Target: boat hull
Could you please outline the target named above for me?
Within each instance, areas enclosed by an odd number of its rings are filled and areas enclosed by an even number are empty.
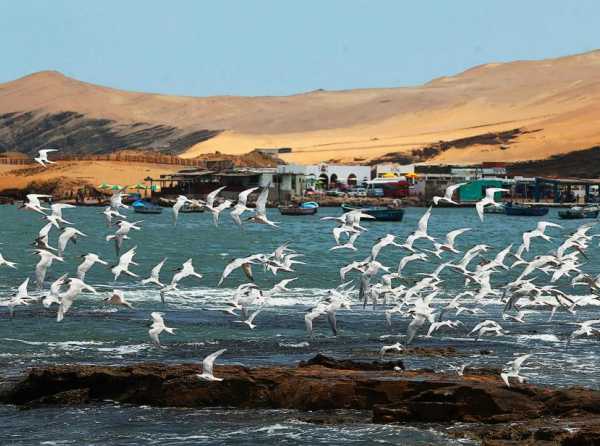
[[[516,206],[510,206],[508,204],[505,208],[505,214],[512,216],[544,216],[549,212],[549,208],[545,207],[538,207]]]
[[[286,206],[282,206],[278,208],[282,216],[283,215],[289,215],[294,216],[309,215],[313,215],[317,213],[317,207],[308,207],[304,208],[302,207]]]
[[[162,212],[162,208],[155,209],[135,208],[134,207],[134,211],[135,213],[146,214],[161,214]]]
[[[364,213],[370,215],[374,217],[376,221],[402,221],[404,213],[404,209],[400,208],[378,207],[369,207],[359,208],[353,207],[342,203],[342,208],[344,212],[348,212],[353,210],[360,209]]]
[[[560,211],[558,215],[562,219],[578,219],[593,218],[591,219],[597,218],[600,212],[599,210],[593,211],[584,211],[580,212],[569,210],[565,211]]]

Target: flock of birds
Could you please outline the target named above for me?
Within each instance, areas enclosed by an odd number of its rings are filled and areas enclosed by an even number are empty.
[[[541,221],[529,231],[524,232],[519,246],[510,244],[493,255],[489,245],[482,243],[462,251],[456,241],[472,228],[458,228],[447,233],[442,241],[428,233],[428,223],[433,210],[431,206],[419,220],[416,229],[403,241],[392,234],[377,238],[365,260],[351,262],[339,269],[341,285],[326,291],[325,297],[305,313],[304,320],[308,335],[313,337],[315,319],[326,317],[334,337],[338,332],[336,316],[339,309],[352,309],[358,299],[364,309],[368,304],[383,305],[386,325],[391,328],[394,315],[410,320],[402,343],[381,346],[381,359],[389,352],[402,352],[423,331],[425,337],[431,337],[441,330],[457,330],[465,324],[455,317],[468,313],[482,319],[467,332],[476,340],[491,336],[504,336],[507,332],[498,320],[486,319],[485,305],[500,300],[504,305],[501,319],[524,324],[530,314],[549,310],[549,323],[559,309],[575,315],[578,307],[600,302],[600,275],[594,278],[582,269],[587,259],[586,252],[597,234],[589,234],[597,222],[583,223],[548,253],[531,257],[528,251],[536,240],[554,241],[548,232],[562,228],[556,223]],[[123,203],[124,192],[118,191],[111,196],[110,204],[103,212],[108,227],[115,230],[105,240],[114,243],[117,261],[114,265],[94,253],[86,253],[72,276],[62,275],[50,284],[48,291],[44,291],[46,274],[54,262],[66,262],[69,243],[88,236],[63,217],[63,211],[76,206],[59,203],[44,207],[49,195],[30,194],[21,207],[42,215],[46,222],[33,243],[35,252],[40,259],[35,268],[35,285],[40,295],[29,295],[29,277],[19,286],[15,295],[0,304],[7,307],[13,317],[16,307],[40,302],[46,308],[57,305],[57,322],[62,321],[82,292],[97,293],[96,289],[85,282],[86,276],[96,264],[108,266],[116,281],[123,274],[143,284],[157,287],[163,303],[179,290],[178,285],[186,278],[202,279],[190,259],[174,272],[169,282],[163,282],[160,276],[167,259],[162,259],[144,279],[130,269],[135,265],[136,245],[121,254],[131,231],[142,231],[142,221],[129,222],[123,210],[129,207]],[[268,290],[261,289],[254,281],[253,267],[276,275],[280,272],[293,273],[302,256],[286,243],[269,253],[257,253],[231,260],[224,268],[218,286],[224,284],[237,269],[241,270],[248,280],[237,287],[224,307],[215,309],[236,318],[236,323],[255,329],[257,317],[273,296],[289,291],[288,285],[298,277],[284,279]],[[180,209],[187,204],[202,207],[211,214],[215,225],[219,225],[219,215],[229,207],[232,220],[242,229],[247,221],[279,229],[278,224],[268,219],[266,209],[268,187],[261,189],[253,209],[248,207],[248,198],[260,188],[248,189],[240,193],[235,204],[228,199],[217,204],[222,187],[208,194],[205,201],[179,196],[172,209],[173,224],[177,225]],[[361,222],[374,218],[358,209],[336,217],[321,218],[338,223],[332,231],[335,242],[332,251],[357,251],[356,242],[367,229]],[[159,347],[161,333],[175,334],[176,328],[167,326],[163,312],[151,312],[148,336]],[[500,375],[508,387],[512,377],[522,383],[521,366],[533,354],[525,354],[508,363]],[[572,323],[577,327],[567,339],[567,345],[575,338],[600,334],[600,319]],[[476,206],[478,216],[483,221],[485,207],[499,205],[493,197],[506,189],[491,188]],[[213,361],[226,350],[222,349],[204,358],[201,380],[221,380],[213,375]],[[378,260],[383,250],[399,249],[404,254],[396,267],[386,266]],[[122,290],[115,289],[103,299],[107,304],[132,308]],[[464,290],[454,294],[443,288],[443,274],[464,280]],[[432,266],[431,272],[422,272],[408,276],[405,269],[413,261]],[[442,202],[453,203],[452,196],[461,184],[449,186],[444,196],[433,198],[435,206]],[[566,286],[589,288],[589,294],[568,294],[560,289]],[[17,264],[4,258],[0,252],[0,267],[17,268]],[[502,285],[492,286],[492,277],[503,280],[511,270],[516,278],[506,279]],[[56,247],[51,246],[49,237],[53,229],[59,232]],[[448,303],[441,302],[441,297],[455,295]],[[460,376],[464,371],[464,365],[455,369]],[[354,280],[346,280],[350,274],[357,274]],[[49,162],[45,153],[40,161]],[[247,211],[251,216],[242,218]]]

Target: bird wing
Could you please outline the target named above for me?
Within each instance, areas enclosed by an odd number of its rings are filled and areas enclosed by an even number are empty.
[[[219,192],[223,190],[226,186],[222,186],[213,191],[207,195],[206,200],[207,206],[212,208],[214,203],[214,201]]]
[[[482,200],[477,202],[475,206],[476,208],[476,210],[481,222],[485,221],[484,220],[484,208],[486,204],[489,204],[489,200],[488,202],[485,198]]]
[[[337,336],[337,327],[336,316],[335,312],[331,311],[329,312],[327,312],[328,320],[329,324],[334,335],[335,336]]]
[[[254,188],[247,189],[241,192],[238,196],[238,204],[240,204],[244,206],[246,206],[249,195],[254,191],[260,189],[257,187],[252,187]]]
[[[449,232],[446,236],[446,238],[448,245],[452,246],[454,245],[454,241],[456,237],[463,233],[471,230],[471,228],[462,228],[460,229],[454,230]]]
[[[164,325],[164,320],[161,313],[157,312],[152,312],[150,315],[154,322],[155,323]]]
[[[410,323],[407,329],[406,345],[410,344],[418,331],[422,326],[425,322],[426,318],[421,314],[417,314],[414,318]]]
[[[537,229],[543,233],[546,229],[547,227],[551,227],[562,228],[562,226],[558,224],[550,222],[544,221],[539,221],[537,225]]]
[[[154,327],[149,330],[148,332],[151,339],[156,345],[160,345],[159,336],[159,335],[163,330],[162,326],[157,326],[159,327]]]
[[[29,282],[29,278],[28,278],[18,287],[17,294],[17,298],[27,297],[27,289]]]
[[[494,202],[495,202],[495,198],[494,197],[497,192],[509,192],[509,190],[508,189],[500,188],[487,188],[486,191],[486,196],[484,197]]]
[[[55,152],[59,150],[57,149],[42,149],[44,150],[39,150],[38,152],[41,157],[45,157],[48,153],[53,152]]]
[[[242,269],[244,273],[249,280],[254,281],[252,270],[252,263],[248,262],[243,264],[242,265]]]
[[[266,205],[269,191],[269,187],[267,185],[261,192],[256,202],[256,213],[259,215],[266,215]]]
[[[225,268],[219,281],[218,285],[221,285],[226,278],[236,269],[240,267],[243,260],[244,259],[235,259],[228,264],[227,264]]]
[[[430,206],[423,216],[419,219],[418,224],[418,230],[424,233],[427,233],[428,220],[429,220],[431,213],[432,207]]]
[[[218,356],[219,356],[227,350],[225,349],[221,349],[205,357],[202,363],[203,370],[203,374],[214,376],[213,373],[213,368],[214,362]]]
[[[164,257],[161,262],[156,265],[151,271],[151,277],[154,277],[158,279],[160,272],[163,266],[167,259],[167,257]]]
[[[463,183],[454,184],[447,187],[445,193],[444,198],[451,200],[455,190],[468,183],[463,182]]]
[[[518,372],[522,365],[532,354],[525,354],[527,355],[523,355],[517,358],[513,361],[513,367],[512,365],[513,370],[518,373]]]

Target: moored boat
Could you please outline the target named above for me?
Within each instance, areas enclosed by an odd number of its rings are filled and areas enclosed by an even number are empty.
[[[314,202],[306,202],[308,203],[303,203],[297,206],[293,205],[285,206],[279,206],[278,208],[282,216],[283,215],[291,215],[295,216],[304,215],[313,215],[317,213],[318,208],[318,204]]]
[[[204,207],[193,205],[186,204],[178,211],[181,213],[201,213],[205,211]]]
[[[515,216],[542,216],[546,215],[549,211],[548,207],[540,207],[529,205],[509,203],[504,204],[505,213],[506,215]]]
[[[578,206],[565,210],[559,212],[559,218],[564,219],[576,219],[593,218],[597,218],[600,212],[600,208],[597,206],[587,206],[585,207]]]
[[[376,221],[402,221],[404,213],[404,209],[395,207],[385,206],[361,207],[354,207],[346,204],[342,204],[341,206],[344,212],[347,212],[358,209],[362,212],[369,215],[374,216]]]
[[[504,204],[497,204],[495,205],[490,205],[485,207],[484,209],[484,213],[489,214],[504,214],[506,213]]]
[[[132,205],[134,212],[144,214],[161,214],[163,210],[162,207],[150,202],[142,200],[136,200]]]

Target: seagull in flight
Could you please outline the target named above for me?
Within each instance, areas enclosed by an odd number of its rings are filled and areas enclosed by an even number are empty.
[[[103,260],[96,254],[92,253],[89,253],[80,257],[84,259],[82,263],[78,266],[77,271],[77,277],[81,280],[85,280],[85,276],[87,272],[91,269],[94,264],[97,263],[107,266],[109,263]]]
[[[164,331],[170,334],[174,334],[175,328],[167,327],[165,324],[163,317],[163,313],[157,312],[152,312],[150,316],[152,317],[153,322],[149,331],[148,332],[151,339],[155,345],[160,346],[159,335]]]
[[[110,206],[113,210],[118,212],[119,207],[120,208],[129,209],[129,206],[126,205],[122,203],[122,199],[129,194],[127,194],[122,191],[126,189],[126,187],[121,190],[117,191],[111,196],[110,201]]]
[[[465,184],[468,184],[463,182],[463,183],[454,184],[447,187],[445,191],[445,193],[443,197],[438,196],[434,196],[433,198],[433,202],[436,206],[441,202],[445,202],[456,205],[459,204],[451,199],[455,191]]]
[[[487,188],[485,197],[481,200],[477,202],[475,206],[478,215],[482,223],[484,220],[484,208],[489,205],[493,205],[497,206],[500,204],[495,201],[494,197],[497,192],[510,192],[509,189],[499,188]]]
[[[62,275],[51,284],[49,293],[43,298],[42,303],[45,308],[49,308],[53,303],[60,304],[60,300],[59,298],[61,291],[62,286],[65,284],[65,279],[67,275],[66,273]]]
[[[191,258],[184,262],[181,267],[175,270],[176,272],[173,277],[171,281],[171,286],[176,285],[183,279],[187,277],[192,276],[199,278],[197,279],[202,279],[202,274],[196,272],[192,263],[192,259]]]
[[[151,283],[155,284],[159,287],[164,287],[164,284],[161,283],[159,275],[162,268],[168,257],[164,257],[162,261],[155,266],[152,269],[149,277],[141,281],[141,284],[144,285]]]
[[[75,278],[68,278],[66,282],[69,286],[67,290],[59,295],[60,303],[57,315],[57,323],[63,320],[65,315],[68,311],[76,298],[84,289],[96,294],[96,290],[79,279]]]
[[[386,345],[382,346],[379,353],[380,353],[380,360],[384,360],[383,359],[386,353],[394,351],[399,353],[403,353],[404,349],[401,344],[401,343],[397,342],[397,343],[390,345]]]
[[[16,269],[16,267],[17,263],[9,261],[4,258],[0,252],[0,266],[5,265],[8,267],[15,269]]]
[[[43,283],[45,279],[46,274],[52,263],[55,260],[62,262],[65,260],[61,257],[57,256],[50,252],[42,249],[38,249],[34,252],[41,257],[35,268],[36,284],[39,290],[43,287]]]
[[[551,241],[551,238],[545,234],[545,230],[549,227],[562,228],[562,226],[558,224],[550,222],[544,221],[539,221],[537,225],[536,229],[523,233],[522,237],[524,246],[526,251],[529,252],[530,244],[531,239],[538,237],[543,239],[547,241]]]
[[[247,219],[247,221],[251,221],[255,223],[267,225],[275,228],[279,228],[278,222],[273,222],[268,219],[266,209],[266,205],[268,197],[269,191],[269,187],[265,187],[261,192],[256,202],[255,214]]]
[[[20,207],[20,209],[30,210],[36,212],[46,215],[44,211],[49,210],[49,208],[43,207],[41,203],[40,198],[52,198],[52,195],[38,194],[26,194],[27,201],[23,202],[23,203]]]
[[[218,357],[226,351],[226,349],[221,349],[205,357],[202,364],[202,374],[197,374],[196,377],[203,380],[210,381],[223,381],[223,379],[215,377],[213,373],[213,369],[214,363],[217,357]]]
[[[183,208],[186,203],[191,203],[191,202],[186,196],[180,195],[179,195],[177,199],[172,208],[173,216],[173,225],[176,226],[179,213],[180,209]]]
[[[220,286],[223,282],[232,272],[241,267],[243,271],[246,276],[250,281],[254,281],[252,270],[252,264],[255,264],[266,260],[264,254],[257,254],[246,257],[233,259],[229,264],[227,264],[217,285]]]
[[[111,295],[105,298],[104,301],[109,304],[113,305],[117,305],[124,306],[130,309],[133,309],[133,306],[126,300],[124,296],[124,292],[122,290],[114,289]]]
[[[250,210],[247,206],[247,201],[250,194],[259,189],[258,187],[255,187],[244,190],[238,196],[237,202],[233,208],[230,213],[231,217],[235,223],[243,230],[243,222],[241,218],[242,214],[246,211]]]
[[[57,163],[48,159],[48,155],[49,153],[58,151],[58,149],[44,149],[38,151],[38,156],[33,158],[35,161],[44,167],[47,167],[46,163],[47,164],[53,164]]]
[[[108,228],[112,226],[112,218],[115,217],[120,219],[124,219],[128,218],[126,216],[121,214],[116,210],[109,206],[108,206],[104,209],[103,213],[105,217]]]
[[[8,307],[10,314],[10,318],[14,317],[15,307],[21,305],[29,305],[33,298],[29,297],[27,289],[29,282],[29,278],[28,278],[18,287],[17,292],[12,298],[0,305]]]
[[[532,354],[526,354],[521,356],[520,356],[507,364],[507,366],[500,375],[507,387],[511,387],[510,386],[509,378],[517,378],[519,383],[523,383],[526,379],[520,375],[519,375],[521,367],[526,360],[532,356]]]
[[[75,244],[78,236],[84,237],[88,236],[75,228],[71,227],[67,227],[62,230],[61,234],[58,239],[58,256],[62,256],[69,242],[70,241]]]
[[[235,321],[233,322],[246,324],[252,331],[256,326],[253,322],[256,317],[262,310],[262,305],[247,318],[248,319]]]
[[[138,275],[129,271],[130,264],[138,266],[138,264],[132,261],[136,253],[137,245],[120,256],[118,264],[112,267],[111,271],[114,275],[115,282],[119,277],[122,272],[132,277],[138,277]]]

